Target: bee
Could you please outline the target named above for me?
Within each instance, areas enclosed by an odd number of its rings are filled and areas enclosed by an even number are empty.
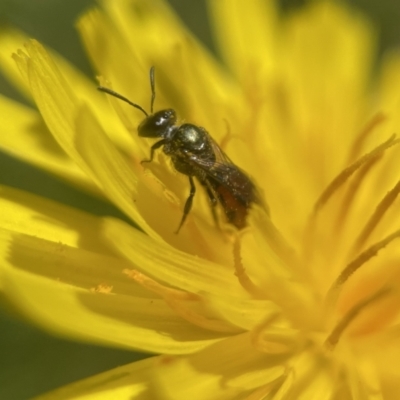
[[[228,222],[240,230],[246,227],[246,220],[249,210],[253,203],[263,205],[254,184],[244,171],[234,164],[204,128],[190,123],[176,124],[177,116],[175,110],[171,108],[153,112],[155,97],[155,71],[153,66],[150,70],[150,82],[151,92],[150,115],[139,105],[118,93],[108,88],[99,86],[98,90],[115,97],[129,104],[143,113],[146,117],[138,126],[138,136],[147,138],[160,139],[151,146],[149,159],[142,160],[142,164],[152,162],[156,150],[161,149],[170,158],[175,169],[189,178],[190,192],[186,200],[180,222],[175,233],[179,233],[191,210],[196,191],[195,178],[205,190],[210,202],[212,214],[215,222],[218,226],[218,220],[216,212],[216,205],[221,205]]]

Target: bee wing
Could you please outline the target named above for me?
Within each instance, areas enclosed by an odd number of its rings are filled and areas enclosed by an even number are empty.
[[[215,175],[214,177],[219,181],[223,177],[219,178],[218,170],[229,169],[229,165],[233,170],[238,168],[223,151],[220,147],[211,136],[207,132],[209,142],[212,148],[214,157],[216,157],[211,160],[210,158],[204,158],[188,153],[185,155],[189,155],[190,161],[192,163],[204,171],[207,175],[211,176]]]
[[[214,192],[218,197],[224,208],[229,220],[237,226],[241,224],[238,219],[237,224],[232,221],[236,218],[246,218],[238,210],[247,210],[252,203],[256,203],[260,205],[269,212],[268,206],[264,202],[261,197],[256,186],[247,174],[240,168],[233,163],[211,136],[208,136],[214,153],[215,158],[202,158],[197,155],[185,153],[189,158],[188,162],[200,169],[204,173],[205,179]]]
[[[251,182],[246,173],[233,163],[211,136],[209,136],[209,140],[212,146],[215,157],[215,159],[211,161],[210,159],[204,159],[197,156],[192,159],[191,162],[204,171],[205,174],[210,178],[212,178],[217,182],[221,184],[231,184],[230,180],[234,178],[241,180],[245,179]]]
[[[209,139],[216,157],[216,164],[232,165],[232,166],[236,167],[235,165],[221,148],[210,135]]]
[[[260,203],[260,199],[255,185],[245,172],[235,165],[228,159],[212,162],[199,158],[197,158],[191,162],[203,171],[208,183],[218,195],[227,198],[231,196],[244,205],[248,206],[253,202]]]

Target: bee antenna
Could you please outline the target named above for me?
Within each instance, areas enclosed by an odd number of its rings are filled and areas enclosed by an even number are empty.
[[[153,65],[150,69],[150,77],[151,95],[152,93],[150,107],[151,114],[153,114],[153,108],[156,94],[155,89],[155,68]]]
[[[148,117],[148,113],[139,105],[130,101],[130,100],[120,94],[116,92],[111,89],[101,86],[100,85],[97,89],[102,92],[106,93],[119,99],[138,109],[144,113],[146,117]]]

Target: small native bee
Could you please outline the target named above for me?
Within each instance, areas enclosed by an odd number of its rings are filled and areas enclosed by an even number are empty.
[[[196,125],[187,123],[180,125],[176,124],[177,117],[174,109],[168,109],[152,112],[155,99],[155,83],[154,66],[150,70],[151,101],[149,114],[139,105],[116,92],[108,88],[101,86],[97,89],[123,101],[140,110],[145,115],[145,119],[138,125],[138,133],[141,137],[161,139],[151,146],[150,158],[142,161],[142,163],[152,162],[157,149],[162,148],[163,152],[170,157],[174,168],[179,172],[188,176],[190,185],[190,193],[185,203],[182,218],[175,233],[179,232],[191,210],[196,188],[193,177],[195,177],[204,188],[210,201],[212,213],[215,221],[218,223],[215,207],[220,203],[229,223],[240,229],[246,227],[246,219],[249,209],[253,203],[262,204],[255,186],[248,176],[238,167],[234,164],[211,137],[205,129]]]

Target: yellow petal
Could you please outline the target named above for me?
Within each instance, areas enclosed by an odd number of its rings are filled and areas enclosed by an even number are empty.
[[[220,314],[223,319],[237,326],[247,330],[251,330],[264,319],[268,319],[281,313],[281,311],[277,305],[270,301],[253,300],[239,299],[235,297],[210,296],[210,294],[207,298],[208,303],[214,308],[216,312]]]
[[[68,154],[104,191],[120,208],[150,234],[154,237],[158,236],[146,223],[134,204],[136,198],[137,180],[128,164],[118,152],[112,142],[106,135],[97,121],[88,108],[82,106],[79,100],[74,94],[71,87],[67,83],[42,46],[33,40],[27,46],[31,57],[28,61],[28,74],[35,99],[51,131],[59,143]],[[24,63],[22,56],[18,62]],[[96,148],[96,155],[93,148]]]
[[[126,278],[122,271],[130,266],[126,260],[84,249],[78,249],[57,241],[44,240],[37,237],[0,229],[0,251],[2,259],[7,260],[6,265],[10,264],[14,267],[36,275],[86,290],[148,298],[153,298],[154,294]]]
[[[52,279],[29,272],[31,260],[36,259],[37,269],[42,268],[49,271],[52,262],[61,264],[63,268],[71,270],[72,279],[76,273],[73,269],[79,267],[79,263],[96,261],[96,256],[91,256],[79,249],[70,249],[36,239],[3,232],[2,253],[8,248],[9,257],[2,262],[1,275],[2,291],[17,311],[26,317],[55,334],[115,347],[127,348],[158,353],[179,354],[194,352],[221,338],[217,335],[188,323],[171,311],[164,301],[148,297],[136,297],[134,292],[136,285],[132,285],[132,294],[116,294],[109,290],[102,290],[108,282],[99,277],[99,286],[90,290],[84,289],[56,279]]]
[[[78,25],[89,53],[98,70],[112,83],[114,89],[146,108],[149,101],[150,94],[148,79],[148,72],[151,66],[155,64],[157,91],[156,108],[172,107],[178,109],[181,117],[207,127],[212,132],[214,137],[222,137],[226,131],[225,119],[229,116],[236,120],[237,116],[232,105],[235,95],[235,89],[219,65],[180,22],[163,1],[124,1],[104,2],[105,15],[95,11],[90,13],[82,19]],[[211,103],[215,106],[206,109],[203,105]],[[137,115],[136,124],[140,121],[140,115]],[[186,59],[191,59],[191,64],[186,63]],[[175,71],[171,75],[168,71]],[[125,54],[121,59],[120,54]],[[137,37],[142,38],[138,42]],[[153,54],[157,54],[156,60]]]
[[[261,69],[267,71],[274,67],[277,49],[277,41],[275,42],[277,36],[276,25],[277,12],[273,1],[254,0],[245,3],[239,0],[220,0],[216,1],[210,0],[208,4],[213,24],[213,27],[220,50],[225,60],[240,80],[248,80],[254,78],[254,74],[258,74]],[[263,63],[258,63],[261,58]]]
[[[126,161],[106,135],[91,112],[91,109],[84,107],[79,112],[76,121],[76,133],[77,137],[76,142],[77,149],[90,170],[91,174],[101,187],[107,196],[148,234],[154,238],[159,238],[158,234],[148,225],[137,208],[135,204],[137,200],[137,179]]]
[[[93,80],[89,79],[78,70],[70,63],[62,57],[50,49],[46,50],[54,61],[62,77],[64,77],[73,91],[78,97],[80,101],[91,105],[96,117],[101,120],[104,128],[107,134],[117,147],[123,151],[134,148],[134,141],[131,134],[126,131],[124,127],[109,106],[107,99],[97,91],[97,85]]]
[[[343,148],[349,147],[365,121],[360,121],[359,113],[366,113],[367,107],[366,87],[369,83],[371,59],[374,54],[374,38],[373,31],[367,21],[354,13],[349,14],[343,6],[330,1],[319,1],[301,12],[293,14],[288,20],[284,30],[284,53],[281,60],[281,79],[285,82],[284,95],[293,125],[289,128],[292,134],[290,140],[303,142],[300,150],[304,158],[302,162],[310,168],[308,174],[316,176],[321,182],[325,182],[341,168],[346,161],[347,154],[345,151],[332,153],[331,149],[340,143]],[[326,162],[325,154],[330,154],[329,163]],[[333,101],[330,99],[340,99],[340,101]]]
[[[77,106],[80,102],[72,89],[42,46],[37,42],[32,40],[25,45],[29,55],[21,51],[14,57],[20,69],[25,70],[30,84],[33,96],[46,123],[55,138],[67,154],[83,169],[85,169],[85,165],[75,148],[74,120]]]
[[[8,26],[3,25],[0,30],[0,67],[2,71],[13,84],[29,99],[31,99],[31,95],[28,83],[15,67],[15,62],[13,61],[12,54],[15,53],[16,49],[21,48],[28,38],[21,32]]]
[[[55,61],[61,73],[73,87],[74,92],[78,94],[80,98],[90,101],[93,104],[98,116],[104,116],[104,120],[107,125],[107,131],[113,139],[121,148],[125,148],[132,144],[132,140],[123,129],[118,119],[112,117],[107,103],[102,96],[96,95],[96,85],[68,62],[61,56],[54,51],[49,50],[50,55]],[[25,74],[18,73],[12,55],[18,48],[22,48],[24,44],[29,43],[29,37],[17,30],[4,25],[1,30],[0,35],[0,67],[14,85],[25,95],[31,100],[32,95],[30,88],[29,81]]]
[[[2,211],[2,215],[0,219],[0,227],[4,229],[27,234],[58,243],[61,243],[73,247],[78,247],[104,254],[110,254],[110,251],[99,236],[98,227],[101,219],[92,215],[44,198],[16,189],[4,186],[0,186],[0,207]]]
[[[238,283],[232,271],[206,260],[182,252],[163,242],[158,242],[120,221],[112,219],[105,219],[104,226],[104,235],[115,247],[121,253],[142,271],[147,274],[174,287],[187,291],[200,294],[203,292],[224,295],[235,294],[239,297],[247,295]]]
[[[245,394],[249,395],[253,389],[269,384],[277,380],[283,375],[285,370],[283,365],[278,365],[284,360],[279,357],[273,357],[254,351],[247,333],[226,339],[191,356],[183,358],[163,357],[159,359],[155,371],[155,385],[161,399],[190,400],[217,400],[239,398],[246,398]]]
[[[37,400],[68,400],[72,399],[77,400],[93,400],[97,399],[102,400],[136,400],[152,400],[154,395],[149,389],[148,380],[152,368],[157,358],[153,357],[120,367],[108,371],[86,379],[77,382],[35,398]]]
[[[276,398],[280,400],[305,399],[331,400],[336,392],[342,393],[342,387],[339,387],[340,380],[336,383],[335,378],[334,371],[330,371],[331,365],[329,365],[323,355],[315,355],[305,351],[303,352],[291,362],[287,369],[287,375],[285,381],[277,394]],[[341,399],[350,400],[344,392],[343,397],[338,397]]]
[[[388,132],[399,132],[400,122],[400,116],[398,112],[400,101],[400,57],[396,52],[386,54],[383,60],[379,84],[377,85],[379,90],[379,107],[378,111],[382,112],[385,117],[384,124],[375,129],[373,132],[384,140]],[[393,175],[397,173],[397,171],[395,167],[397,163],[397,157],[394,157],[393,163],[393,167],[388,166],[387,170],[385,174]]]
[[[98,114],[112,115],[103,97],[95,91],[95,86],[90,84],[74,70],[59,61],[55,63],[48,53],[38,42],[31,40],[26,45],[27,55],[20,50],[14,57],[21,70],[26,72],[33,96],[48,127],[57,141],[64,150],[83,170],[87,169],[85,163],[81,158],[75,147],[76,134],[75,129],[75,120],[77,112],[83,102],[88,99],[95,104]],[[130,143],[129,136],[125,135],[125,140],[119,135],[114,135],[125,148]],[[113,129],[108,125],[110,132],[116,132],[121,131],[119,122],[114,118],[115,125]],[[72,82],[77,82],[81,92],[76,92],[74,87],[67,80],[72,78]],[[111,117],[104,120],[110,122]]]
[[[369,360],[364,359],[363,357],[360,357],[356,360],[354,369],[349,370],[347,378],[350,395],[351,400],[387,400],[387,397],[383,395],[380,377],[378,376],[376,366],[372,364]],[[393,392],[399,394],[399,389],[398,389]]]
[[[4,151],[24,161],[28,162],[69,182],[85,190],[88,190],[99,195],[98,189],[68,157],[53,139],[49,133],[40,115],[32,109],[5,97],[0,96],[0,107],[2,111],[2,117],[0,120],[0,130],[5,133],[1,136],[0,148]]]

